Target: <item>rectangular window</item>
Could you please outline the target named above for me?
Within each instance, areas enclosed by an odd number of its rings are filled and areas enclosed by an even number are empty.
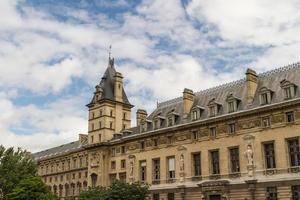
[[[209,106],[210,116],[212,117],[216,115],[216,110],[215,106],[211,106],[210,108]]]
[[[159,193],[154,193],[152,197],[153,200],[160,200],[160,196]]]
[[[124,154],[125,154],[126,150],[125,146],[121,146],[121,153]]]
[[[126,167],[126,160],[121,160],[121,169],[125,169]]]
[[[271,103],[270,102],[269,95],[267,91],[266,93],[264,93],[260,95],[261,99],[261,104],[263,105]]]
[[[219,161],[219,151],[217,150],[213,151],[210,152],[211,160],[211,173],[214,175],[220,174]]]
[[[197,110],[193,110],[192,113],[192,120],[197,120],[198,118],[198,114]]]
[[[275,158],[274,143],[272,142],[273,143],[268,143],[264,144],[265,161],[266,165],[266,169],[271,169],[276,168]]]
[[[115,161],[111,161],[111,170],[115,170],[116,168],[116,162]]]
[[[156,148],[158,145],[158,140],[159,139],[155,138],[153,140],[153,144]]]
[[[193,131],[192,133],[194,141],[195,140],[199,139],[198,138],[198,131]]]
[[[156,181],[160,180],[160,159],[153,159],[153,180]]]
[[[263,127],[270,127],[270,117],[263,117],[262,120],[263,123]]]
[[[235,123],[230,123],[232,124],[228,124],[229,134],[235,134],[236,132],[236,128]]]
[[[174,179],[175,177],[175,157],[170,157],[168,159],[167,157],[168,164],[167,162],[168,166],[168,179]]]
[[[194,153],[193,156],[194,174],[194,176],[201,176],[201,154],[199,153]]]
[[[294,113],[292,112],[287,112],[286,115],[286,119],[287,123],[291,123],[294,122]]]
[[[267,200],[277,200],[277,188],[275,187],[267,187],[266,192],[267,190]]]
[[[228,101],[228,112],[230,113],[235,111],[234,101],[230,101],[229,103]]]
[[[175,196],[174,193],[168,193],[167,198],[167,200],[175,200]]]
[[[287,99],[291,99],[293,97],[294,93],[293,89],[294,91],[294,87],[290,86],[291,87],[284,88],[285,94],[285,98]]]
[[[229,149],[230,153],[230,161],[231,173],[236,173],[240,172],[240,168],[239,155],[239,149],[240,148],[237,147]]]
[[[116,149],[114,147],[113,149],[112,147],[111,152],[112,157],[114,157],[116,153]]]
[[[154,129],[160,128],[159,127],[159,122],[160,121],[156,120],[154,122]]]
[[[119,178],[120,182],[121,182],[125,183],[126,181],[126,172],[122,172],[124,173],[119,173]]]
[[[288,143],[289,154],[290,160],[290,165],[291,167],[295,167],[300,165],[300,155],[299,146],[299,142],[298,138],[296,139],[291,139],[287,141]]]
[[[297,186],[292,186],[292,200],[299,200],[300,198],[300,185],[295,185]]]
[[[215,138],[217,136],[216,127],[212,127],[208,130],[210,130],[210,137]]]
[[[80,180],[81,176],[81,172],[78,173],[78,177]]]
[[[111,184],[115,182],[116,180],[116,174],[110,174],[110,182]]]
[[[141,161],[140,164],[140,180],[141,182],[145,182],[146,181],[147,171],[146,165],[146,161]]]
[[[146,142],[142,141],[140,143],[140,149],[143,150],[145,149],[145,143]]]

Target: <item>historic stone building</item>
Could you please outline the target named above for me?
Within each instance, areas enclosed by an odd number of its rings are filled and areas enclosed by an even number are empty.
[[[87,106],[89,110],[88,129],[88,135],[79,135],[79,140],[74,142],[40,152],[35,154],[39,168],[39,174],[52,191],[60,197],[75,196],[88,187],[101,186],[108,186],[116,179],[128,182],[138,181],[150,184],[150,198],[154,200],[217,200],[221,199],[250,200],[280,199],[281,200],[300,200],[300,153],[299,149],[300,135],[300,64],[295,64],[260,74],[248,68],[244,79],[195,93],[189,89],[184,89],[182,96],[159,104],[149,116],[145,110],[138,109],[136,115],[137,127],[131,127],[131,105],[123,88],[123,76],[115,70],[113,59],[110,59],[107,69],[100,83],[96,86],[92,100]]]

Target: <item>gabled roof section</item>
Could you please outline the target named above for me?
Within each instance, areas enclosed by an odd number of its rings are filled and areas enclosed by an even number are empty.
[[[95,86],[96,90],[94,93],[94,95],[92,101],[87,105],[88,107],[92,105],[98,101],[104,100],[108,100],[115,101],[114,88],[114,84],[116,71],[114,65],[114,59],[109,58],[109,63],[107,68],[99,84]],[[123,98],[123,103],[131,105],[129,101],[125,92],[124,88],[122,88]]]

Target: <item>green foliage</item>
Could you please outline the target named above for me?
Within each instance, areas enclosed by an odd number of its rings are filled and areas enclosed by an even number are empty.
[[[29,177],[35,176],[37,171],[35,162],[32,157],[31,154],[26,151],[24,151],[19,148],[16,151],[12,148],[5,149],[3,146],[0,146],[0,191],[1,189],[4,196],[5,198],[6,194],[10,193],[15,186],[22,180]]]
[[[40,177],[30,177],[20,181],[20,182],[12,191],[12,192],[7,195],[7,200],[55,200],[57,199],[48,189],[46,185],[45,185]]]
[[[81,193],[79,197],[79,200],[146,200],[147,198],[148,190],[148,186],[142,185],[138,183],[131,183],[133,184],[119,182],[119,181],[114,182],[109,188],[105,189],[106,188],[90,188],[86,191]]]

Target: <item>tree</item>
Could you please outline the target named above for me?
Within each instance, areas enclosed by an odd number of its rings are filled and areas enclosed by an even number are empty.
[[[5,199],[6,195],[12,191],[20,182],[22,180],[36,175],[37,169],[36,164],[33,158],[29,152],[22,150],[19,147],[15,152],[14,148],[10,148],[6,149],[2,146],[0,146],[0,191],[2,191],[3,198]]]
[[[101,187],[98,187],[94,188],[90,188],[86,191],[81,192],[78,200],[103,200],[107,199],[107,190],[105,188]]]
[[[46,185],[45,185],[40,177],[30,177],[20,181],[18,185],[12,190],[12,192],[7,195],[7,200],[57,200],[57,199],[48,189]]]
[[[86,191],[81,193],[79,197],[79,200],[145,200],[147,199],[148,191],[148,186],[146,185],[142,185],[138,183],[132,183],[132,184],[120,182],[121,181],[116,181],[109,187],[105,189],[106,188],[90,188]]]

